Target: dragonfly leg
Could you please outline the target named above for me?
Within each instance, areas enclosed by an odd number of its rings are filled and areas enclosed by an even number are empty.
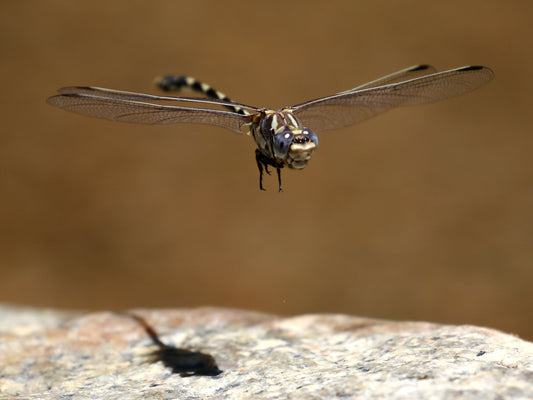
[[[265,190],[262,183],[263,173],[265,172],[270,176],[269,166],[275,167],[277,171],[278,178],[279,190],[281,192],[283,191],[281,181],[281,169],[284,165],[266,156],[257,148],[255,152],[256,156],[256,160],[260,174],[260,180],[259,178],[260,186],[260,190]]]
[[[264,166],[266,170],[267,165],[264,163],[262,155],[258,149],[256,149],[256,160],[259,171],[259,182],[260,190],[264,191],[265,190],[262,183],[263,179],[263,174],[264,170]],[[267,168],[267,172],[268,174],[268,170]]]

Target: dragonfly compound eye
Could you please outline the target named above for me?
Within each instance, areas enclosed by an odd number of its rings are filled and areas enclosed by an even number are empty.
[[[294,138],[294,134],[289,130],[280,133],[274,136],[274,152],[276,157],[282,159],[286,158],[289,151]]]

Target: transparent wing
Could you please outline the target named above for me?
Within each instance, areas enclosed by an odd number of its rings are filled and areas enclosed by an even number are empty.
[[[466,93],[479,87],[493,78],[493,73],[489,68],[478,66],[469,66],[415,78],[398,83],[394,83],[403,76],[409,77],[411,72],[407,69],[353,89],[330,96],[314,100],[292,107],[294,113],[303,125],[315,131],[327,130],[340,128],[361,122],[378,114],[397,107],[416,105],[434,102]],[[383,85],[382,82],[394,82]]]
[[[429,65],[417,65],[396,72],[392,74],[385,76],[375,80],[356,87],[339,93],[348,93],[353,92],[358,90],[367,89],[373,87],[382,86],[405,81],[427,75],[432,74],[437,72],[435,68]]]
[[[163,96],[123,91],[97,87],[78,86],[74,87],[65,87],[58,90],[58,93],[63,94],[80,94],[119,100],[146,101],[162,101],[210,104],[222,106],[233,106],[243,108],[254,111],[259,111],[259,108],[230,101],[219,99],[192,97]]]
[[[228,102],[196,98],[183,98],[147,95],[129,92],[121,92],[107,89],[84,87],[66,88],[60,89],[61,94],[47,98],[47,103],[71,112],[93,117],[125,122],[149,124],[194,123],[214,125],[228,129],[238,133],[243,133],[242,127],[250,122],[251,117],[227,111],[157,104],[141,101],[146,99],[159,101],[165,100],[188,101],[222,105]]]

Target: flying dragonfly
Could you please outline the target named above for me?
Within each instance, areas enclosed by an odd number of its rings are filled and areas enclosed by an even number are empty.
[[[282,191],[281,168],[304,169],[318,145],[318,138],[315,132],[337,129],[358,123],[393,108],[429,103],[464,94],[477,88],[491,80],[494,75],[491,69],[481,66],[467,66],[437,73],[430,65],[417,65],[342,92],[278,110],[251,106],[231,101],[226,95],[191,77],[181,76],[166,76],[155,80],[159,88],[168,92],[189,88],[208,97],[180,97],[145,94],[87,86],[62,88],[58,90],[59,94],[46,99],[49,104],[78,114],[124,122],[150,124],[193,123],[213,125],[253,137],[256,145],[255,155],[259,173],[259,188],[263,190],[263,173],[270,174],[269,167],[277,169],[279,191]],[[179,102],[187,106],[168,104],[167,102]],[[215,106],[224,108],[230,111],[211,108]]]

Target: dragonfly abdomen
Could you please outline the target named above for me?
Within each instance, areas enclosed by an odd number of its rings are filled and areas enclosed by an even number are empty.
[[[222,100],[231,103],[232,101],[227,95],[213,88],[209,85],[198,80],[191,76],[169,75],[167,76],[159,77],[154,80],[154,82],[161,90],[169,92],[182,90],[183,88],[192,90],[201,93],[207,97]],[[249,112],[240,107],[228,104],[224,106],[232,111],[242,115],[249,115]]]

